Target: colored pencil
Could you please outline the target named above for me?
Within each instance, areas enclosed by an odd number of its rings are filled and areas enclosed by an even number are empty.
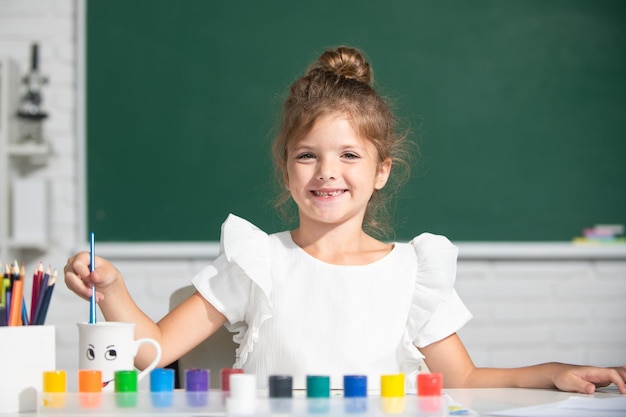
[[[57,271],[55,270],[48,284],[47,288],[43,289],[44,295],[41,309],[38,315],[36,322],[37,325],[43,325],[45,322],[51,298],[55,285],[56,281]]]
[[[29,323],[29,319],[26,304],[26,303],[23,296],[22,299],[22,301],[21,306],[22,304],[21,315],[21,325],[28,325]]]
[[[34,316],[31,316],[31,324],[37,324],[37,317],[39,317],[41,309],[42,309],[43,301],[45,294],[45,290],[47,289],[50,277],[50,267],[48,266],[43,276],[41,283],[35,310]]]
[[[96,323],[96,288],[94,284],[92,287],[92,293],[90,299],[90,318],[89,323],[94,324]],[[90,237],[90,272],[95,271],[95,236],[93,232],[91,232]]]
[[[18,278],[13,283],[11,302],[9,317],[9,326],[16,326],[20,325],[21,320],[21,316],[23,293],[23,281]]]
[[[21,277],[20,272],[20,268],[19,264],[17,260],[14,260],[14,264],[12,266],[12,273],[15,279],[16,279],[19,277]]]
[[[7,323],[8,326],[10,322],[11,300],[12,302],[12,293],[9,288],[6,293],[7,294],[7,298],[5,312],[5,319]]]
[[[7,320],[10,326],[17,326],[20,319],[16,319],[15,312],[18,308],[15,294],[17,290],[15,282],[18,276],[15,272],[15,268],[12,263],[4,264],[4,273],[9,276],[9,280],[11,284],[10,291],[9,301],[9,305],[7,309]],[[20,317],[21,320],[21,314]]]
[[[10,289],[12,289],[12,287],[14,279],[12,272],[12,268],[9,264],[5,264],[5,268],[4,277],[9,279],[10,283]]]
[[[7,311],[7,290],[10,284],[10,282],[2,276],[0,279],[0,326],[8,326]],[[0,263],[0,269],[1,267],[1,261]]]
[[[21,306],[20,317],[20,321],[19,325],[28,325],[28,317],[25,299],[24,294],[22,289]],[[26,280],[25,265],[23,261],[19,270],[19,274],[20,278],[23,283],[23,290],[26,285]],[[15,261],[16,271],[18,265],[17,260]]]
[[[6,291],[8,287],[8,286],[5,279],[4,275],[0,276],[0,307],[6,307]],[[0,263],[0,268],[1,266],[1,261]]]
[[[3,281],[5,285],[5,319],[8,326],[9,318],[12,295],[12,284],[13,282],[11,278],[10,272],[10,268],[8,264],[5,264],[5,268],[3,277]]]
[[[15,289],[12,290],[12,296],[13,298],[12,303],[18,303],[15,306],[15,316],[13,320],[15,326],[20,326],[22,323],[22,314],[21,316],[22,309],[21,304],[23,301],[23,294],[24,282],[21,278],[19,265],[17,260],[14,260],[14,262],[11,266],[11,275],[14,287],[16,280],[21,280],[21,294],[16,293]]]
[[[30,317],[30,324],[34,324],[34,319],[35,317],[41,283],[43,276],[43,262],[40,260],[38,268],[33,275],[33,279],[31,296]]]

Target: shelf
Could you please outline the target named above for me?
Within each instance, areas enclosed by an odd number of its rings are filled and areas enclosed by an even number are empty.
[[[11,213],[15,202],[15,191],[11,188],[13,180],[27,179],[35,170],[47,164],[53,150],[49,142],[45,141],[23,140],[18,140],[20,127],[15,106],[19,102],[21,78],[18,64],[14,61],[6,57],[0,57],[0,259],[4,260],[21,258],[20,252],[27,251],[45,252],[49,250],[49,242],[47,236],[34,235],[34,239],[27,238],[31,234],[23,234],[11,235],[12,219]],[[20,239],[19,236],[28,236]],[[29,211],[26,215],[31,216]]]
[[[621,243],[609,244],[577,244],[569,242],[458,242],[459,254],[459,259],[477,259],[530,260],[626,260],[626,244]]]
[[[7,243],[7,247],[14,250],[29,250],[46,251],[48,247],[48,242],[39,239],[31,240],[18,240],[10,239]]]
[[[49,154],[51,150],[49,144],[45,143],[39,144],[35,143],[13,144],[8,145],[7,150],[8,156],[22,157],[41,156],[45,156]]]

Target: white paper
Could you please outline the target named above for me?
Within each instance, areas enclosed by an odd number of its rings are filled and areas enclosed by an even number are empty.
[[[626,416],[626,396],[619,396],[606,398],[588,397],[573,396],[564,401],[529,407],[505,410],[491,413],[490,416],[523,417],[607,417],[622,417]]]

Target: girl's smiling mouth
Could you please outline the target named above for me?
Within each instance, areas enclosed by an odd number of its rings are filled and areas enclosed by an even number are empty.
[[[335,197],[340,195],[347,191],[343,189],[339,189],[341,190],[315,190],[310,192],[317,197],[321,197],[325,198],[330,197]]]

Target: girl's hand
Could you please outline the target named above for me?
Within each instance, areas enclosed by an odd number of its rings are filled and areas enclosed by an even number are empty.
[[[621,394],[626,394],[626,367],[617,367],[603,368],[599,367],[570,365],[560,364],[554,377],[554,383],[557,388],[564,391],[577,392],[588,394],[593,394],[598,387],[605,387],[614,382]]]
[[[114,288],[116,283],[122,283],[122,278],[120,272],[108,261],[103,258],[95,257],[96,270],[90,273],[90,254],[87,252],[81,252],[69,258],[64,268],[65,282],[68,288],[82,298],[88,300],[90,299],[92,292],[92,287],[96,285],[96,301],[99,302],[104,299],[106,293]]]

